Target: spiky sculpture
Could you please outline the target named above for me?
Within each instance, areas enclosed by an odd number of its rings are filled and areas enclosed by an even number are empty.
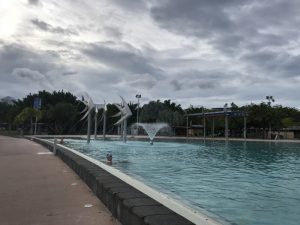
[[[114,124],[117,125],[121,124],[121,140],[122,138],[124,143],[125,142],[127,141],[127,120],[131,115],[132,117],[132,113],[128,105],[124,99],[124,98],[120,96],[121,100],[122,98],[122,103],[120,104],[116,103],[114,104],[119,110],[119,112],[118,113],[114,115],[114,117],[121,116],[121,118]]]

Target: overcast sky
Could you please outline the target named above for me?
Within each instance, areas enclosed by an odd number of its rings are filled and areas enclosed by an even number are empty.
[[[231,102],[240,105],[264,100],[266,95],[273,95],[277,103],[300,108],[300,0],[136,0],[10,0],[0,2],[0,98],[9,95],[17,98],[45,89],[49,91],[62,89],[75,93],[87,91],[96,103],[102,103],[104,99],[110,102],[120,101],[118,95],[122,95],[125,99],[134,101],[137,93],[142,94],[142,102],[159,99],[170,99],[186,107],[191,104],[195,106],[218,107]]]

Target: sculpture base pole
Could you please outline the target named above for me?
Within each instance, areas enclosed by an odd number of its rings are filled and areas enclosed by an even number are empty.
[[[103,139],[105,139],[106,135],[106,111],[104,111],[103,120]]]
[[[126,143],[127,139],[127,119],[124,120],[123,131],[123,142]]]
[[[99,114],[95,113],[95,118],[94,131],[94,139],[98,138],[97,137],[97,133],[98,121],[98,117],[97,119],[98,115]]]
[[[121,124],[120,133],[120,140],[122,141],[123,140],[124,130],[124,123],[122,120]]]
[[[88,120],[87,135],[87,143],[90,143],[90,139],[91,127],[91,111],[88,115]]]

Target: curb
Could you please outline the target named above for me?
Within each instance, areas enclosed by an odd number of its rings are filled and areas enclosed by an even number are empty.
[[[57,145],[56,148],[56,155],[62,159],[68,166],[74,170],[77,174],[89,187],[93,192],[107,207],[115,218],[124,225],[195,225],[185,218],[174,212],[135,188],[91,162]],[[28,138],[28,139],[40,144],[53,152],[53,144],[36,138]]]

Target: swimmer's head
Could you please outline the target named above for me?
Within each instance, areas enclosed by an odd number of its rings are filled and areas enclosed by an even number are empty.
[[[111,162],[112,160],[112,153],[110,152],[108,152],[106,156],[107,161]]]

